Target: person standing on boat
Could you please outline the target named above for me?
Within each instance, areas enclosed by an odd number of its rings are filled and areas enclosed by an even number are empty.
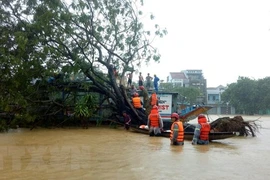
[[[171,133],[170,135],[171,145],[184,145],[184,131],[183,124],[179,119],[179,115],[176,113],[172,113],[171,117],[171,121],[173,122],[171,126]]]
[[[192,144],[195,145],[199,144],[200,145],[204,145],[209,144],[209,136],[210,130],[211,128],[209,123],[208,123],[206,118],[205,115],[201,114],[198,117],[198,123],[195,128],[194,132],[193,141],[192,139]]]
[[[133,72],[132,72],[128,74],[128,82],[127,87],[131,87],[133,75]]]
[[[143,83],[144,79],[141,72],[139,74],[139,81],[138,82],[139,86],[143,86]]]
[[[163,122],[158,110],[158,106],[154,105],[156,106],[153,106],[150,113],[148,117],[148,121],[147,124],[149,128],[149,136],[160,136],[161,134],[161,132],[163,128]]]
[[[158,85],[159,79],[155,74],[154,76],[154,81],[153,82],[155,91],[158,92]]]
[[[150,76],[149,72],[146,77],[146,89],[149,90],[151,86],[152,79],[154,79]]]
[[[124,126],[126,130],[129,130],[130,126],[131,120],[130,116],[125,112],[127,111],[123,111],[122,115],[123,113],[124,123],[125,123]]]

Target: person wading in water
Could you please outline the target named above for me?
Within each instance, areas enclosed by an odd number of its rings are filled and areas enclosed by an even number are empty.
[[[149,128],[149,136],[160,136],[161,134],[162,129],[163,131],[163,122],[158,110],[158,108],[155,104],[155,106],[153,106],[151,111],[148,117],[148,121],[147,124]]]
[[[126,130],[129,130],[130,126],[131,120],[130,116],[125,112],[127,111],[123,111],[122,115],[123,113],[124,123],[125,123],[124,126]]]
[[[177,113],[173,113],[171,116],[171,120],[173,124],[171,126],[171,133],[170,135],[171,145],[184,145],[184,130],[182,122],[179,119],[179,115]]]
[[[209,136],[210,130],[211,128],[209,123],[208,123],[206,118],[205,115],[201,114],[198,117],[198,125],[197,123],[196,127],[194,131],[194,134],[192,142],[193,145],[199,144],[200,145],[204,145],[209,144]]]

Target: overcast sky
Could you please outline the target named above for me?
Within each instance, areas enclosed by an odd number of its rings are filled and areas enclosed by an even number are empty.
[[[188,69],[202,69],[204,76],[207,80],[207,87],[215,87],[219,85],[226,85],[237,81],[239,75],[256,79],[266,77],[270,75],[270,66],[268,65],[270,57],[270,0],[145,0],[144,14],[151,12],[154,14],[156,23],[168,30],[168,35],[154,43],[162,56],[160,64],[151,64],[147,67],[142,67],[141,71],[145,77],[147,73],[155,74],[165,81],[170,72],[177,72]]]

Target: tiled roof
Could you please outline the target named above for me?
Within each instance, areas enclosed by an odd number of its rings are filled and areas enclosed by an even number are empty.
[[[171,78],[174,79],[187,79],[187,78],[183,72],[170,72]]]

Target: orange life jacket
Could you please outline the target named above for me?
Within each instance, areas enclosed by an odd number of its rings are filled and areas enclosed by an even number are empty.
[[[209,140],[209,133],[211,128],[209,123],[205,122],[207,123],[200,123],[201,127],[200,134],[200,139],[203,140]]]
[[[174,125],[177,124],[178,126],[178,132],[177,141],[179,142],[183,142],[184,140],[184,130],[183,125],[181,121],[177,121],[175,122],[171,125],[171,129],[170,138],[172,140],[174,132]]]
[[[150,126],[153,127],[159,127],[159,114],[158,109],[152,109],[149,115]]]
[[[141,100],[140,97],[134,97],[132,98],[133,106],[136,108],[142,108]]]
[[[152,106],[157,105],[157,96],[154,92],[151,96],[151,104]]]

